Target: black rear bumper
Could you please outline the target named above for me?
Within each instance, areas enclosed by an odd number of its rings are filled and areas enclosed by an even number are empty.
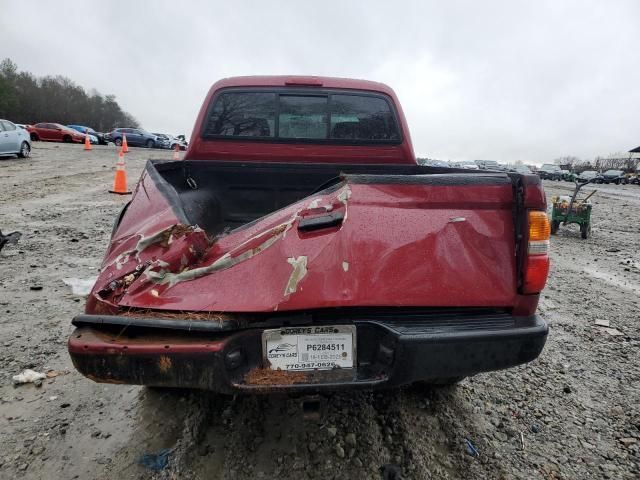
[[[446,378],[470,376],[482,372],[504,369],[532,361],[540,355],[546,341],[548,327],[540,316],[514,317],[506,314],[461,318],[427,319],[337,321],[333,324],[355,324],[357,331],[357,368],[299,373],[276,372],[274,376],[262,375],[260,382],[251,384],[246,381],[248,372],[263,367],[261,334],[264,328],[248,328],[232,331],[202,331],[191,327],[189,332],[173,327],[160,329],[148,328],[153,319],[135,320],[126,317],[127,328],[118,327],[118,317],[83,315],[73,320],[77,328],[69,339],[69,351],[75,367],[88,378],[101,382],[207,389],[225,393],[245,392],[260,393],[275,391],[308,391],[399,386],[419,381],[433,381]]]

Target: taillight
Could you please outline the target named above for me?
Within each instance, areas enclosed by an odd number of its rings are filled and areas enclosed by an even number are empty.
[[[549,270],[550,224],[545,211],[528,211],[528,238],[527,253],[525,261],[524,276],[522,288],[524,294],[529,294],[539,293],[545,286]]]

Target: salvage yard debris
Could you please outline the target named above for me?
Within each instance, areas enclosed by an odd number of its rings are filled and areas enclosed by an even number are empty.
[[[22,234],[19,232],[13,232],[6,235],[2,234],[2,232],[0,229],[0,249],[1,251],[3,247],[8,244],[16,244],[21,237]]]
[[[89,278],[83,279],[73,277],[67,278],[62,279],[65,284],[70,287],[73,295],[84,296],[82,297],[89,295],[90,292],[97,279],[97,275]]]
[[[625,334],[618,329],[612,328],[601,327],[601,330],[607,333],[612,336],[622,336]]]
[[[146,453],[141,456],[138,463],[143,466],[151,470],[158,471],[164,470],[167,467],[170,453],[172,449],[166,448],[161,450],[155,454]]]
[[[32,383],[37,386],[39,386],[42,384],[42,380],[46,378],[47,375],[30,369],[26,369],[21,373],[12,377],[13,382],[15,386],[28,383]]]
[[[468,438],[464,438],[464,442],[466,450],[468,454],[475,457],[479,457],[479,453],[477,449],[473,443]]]

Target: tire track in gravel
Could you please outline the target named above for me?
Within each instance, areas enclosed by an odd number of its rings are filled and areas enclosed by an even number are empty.
[[[374,392],[336,393],[323,396],[327,401],[326,412],[320,423],[304,420],[300,408],[300,398],[280,395],[248,397],[228,397],[202,392],[193,392],[187,405],[193,408],[186,416],[181,435],[177,442],[170,470],[159,474],[154,478],[215,479],[236,479],[275,478],[282,479],[381,478],[384,464],[400,467],[404,479],[454,479],[467,477],[471,474],[483,479],[485,470],[500,472],[502,468],[487,454],[475,459],[465,452],[463,441],[465,437],[480,438],[482,428],[474,423],[473,408],[466,397],[455,388],[433,388],[416,386],[408,389]],[[487,452],[491,448],[479,442],[478,447]]]

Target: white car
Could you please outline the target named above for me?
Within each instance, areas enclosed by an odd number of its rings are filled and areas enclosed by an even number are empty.
[[[460,162],[457,164],[458,168],[468,169],[473,170],[478,170],[480,169],[478,165],[475,162],[471,161],[462,161],[464,162]]]
[[[181,150],[186,150],[188,143],[184,140],[184,136],[176,137],[172,135],[168,134],[156,133],[151,133],[159,138],[159,144],[160,148],[175,150],[177,144]]]
[[[7,120],[0,119],[0,155],[10,155],[15,154],[22,158],[29,157],[31,150],[31,142],[30,135],[28,131]]]

